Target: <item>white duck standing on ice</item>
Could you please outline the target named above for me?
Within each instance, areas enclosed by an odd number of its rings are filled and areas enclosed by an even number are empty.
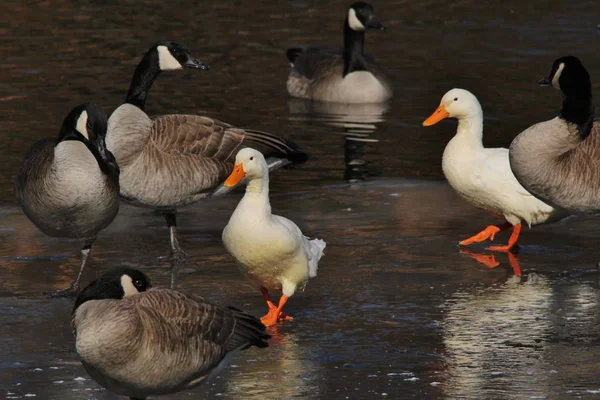
[[[288,219],[272,214],[269,199],[269,172],[264,156],[258,151],[251,148],[245,148],[236,155],[234,170],[223,185],[228,187],[235,185],[245,178],[247,182],[246,193],[236,208],[222,234],[224,245],[250,279],[258,283],[269,308],[268,313],[260,319],[268,327],[282,320],[293,319],[282,312],[283,307],[299,286],[303,287],[309,279],[316,276],[318,263],[323,254],[326,243],[319,239],[311,240],[304,235],[295,223]],[[277,307],[270,300],[269,291],[283,291]]]
[[[439,106],[430,117],[423,122],[424,127],[433,125],[446,118],[458,118],[457,132],[447,145],[443,153],[442,168],[447,181],[459,195],[474,205],[506,220],[502,225],[490,225],[481,232],[458,243],[462,246],[491,239],[499,232],[512,226],[513,230],[507,246],[491,246],[489,250],[507,251],[517,244],[522,222],[526,222],[529,226],[558,220],[568,215],[565,211],[551,207],[532,195],[520,185],[511,170],[509,162],[509,151],[505,148],[484,148],[482,143],[483,129],[483,111],[477,98],[471,92],[461,89],[452,89],[443,96]]]

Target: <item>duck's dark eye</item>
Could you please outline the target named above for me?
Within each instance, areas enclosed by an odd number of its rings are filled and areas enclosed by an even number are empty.
[[[455,99],[454,97],[454,101],[458,101],[458,100],[457,96]]]
[[[143,284],[141,280],[137,280],[134,282],[134,286],[139,287],[137,288],[142,287],[143,287]]]
[[[252,158],[251,156],[249,160],[252,161],[254,159],[253,155]]]
[[[91,121],[88,120],[86,124],[86,128],[88,132],[91,132],[93,130],[93,126]]]

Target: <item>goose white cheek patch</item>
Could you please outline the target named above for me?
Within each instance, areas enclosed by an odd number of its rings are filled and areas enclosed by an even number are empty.
[[[166,46],[159,46],[157,47],[159,58],[159,68],[164,71],[165,70],[177,70],[183,68],[181,64],[175,59]]]
[[[87,126],[88,116],[86,111],[83,111],[80,115],[77,121],[76,128],[76,130],[80,133],[87,139],[89,139],[89,138],[87,130]]]
[[[127,275],[123,275],[121,278],[121,285],[123,289],[124,293],[124,297],[130,296],[132,295],[139,294],[139,292],[133,284],[132,279],[131,277]]]
[[[364,31],[365,29],[364,25],[361,22],[358,18],[354,9],[350,8],[348,14],[348,21],[350,28],[356,31]]]
[[[564,63],[560,63],[560,64],[552,80],[552,84],[555,88],[560,90],[559,80],[562,72],[564,68]]]

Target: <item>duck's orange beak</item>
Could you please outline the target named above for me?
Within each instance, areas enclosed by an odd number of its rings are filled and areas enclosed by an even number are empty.
[[[430,126],[440,122],[440,121],[449,117],[449,114],[445,109],[444,105],[440,105],[423,123],[423,126]]]
[[[233,170],[232,172],[228,177],[223,184],[223,186],[228,187],[234,186],[238,184],[245,176],[246,175],[243,169],[243,165],[241,163],[236,165],[235,165]]]

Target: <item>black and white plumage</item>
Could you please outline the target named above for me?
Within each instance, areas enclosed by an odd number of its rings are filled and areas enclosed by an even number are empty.
[[[76,340],[76,349],[82,360],[82,364],[93,379],[108,390],[135,399],[143,399],[147,396],[168,394],[192,388],[204,382],[232,351],[253,347],[266,348],[269,336],[265,331],[265,327],[258,319],[235,308],[215,305],[200,297],[187,295],[170,289],[151,289],[151,281],[142,271],[126,268],[116,268],[107,272],[87,286],[77,298],[74,306],[72,324]]]
[[[552,86],[561,91],[563,96],[562,107],[557,117],[531,126],[517,136],[510,145],[510,163],[512,171],[521,184],[530,192],[547,203],[574,213],[599,212],[600,208],[600,126],[595,119],[591,82],[589,74],[579,59],[573,56],[566,56],[555,60],[549,76],[539,81],[541,85]]]
[[[344,22],[344,46],[342,50],[326,47],[291,48],[287,50],[287,56],[292,68],[287,81],[287,89],[289,94],[294,97],[312,100],[348,103],[380,103],[389,100],[393,94],[391,81],[373,59],[363,53],[364,41],[364,34],[367,29],[385,29],[376,16],[373,7],[369,4],[362,2],[356,2],[351,5],[348,11],[348,15]]]
[[[69,288],[54,294],[74,294],[78,287],[78,283],[97,235],[113,221],[119,210],[119,169],[112,154],[106,149],[105,138],[107,123],[106,115],[101,108],[91,103],[76,106],[65,119],[57,139],[44,139],[35,143],[26,153],[15,183],[16,196],[26,216],[43,232],[51,237],[79,238],[85,241],[82,250],[82,263],[77,277]]]

